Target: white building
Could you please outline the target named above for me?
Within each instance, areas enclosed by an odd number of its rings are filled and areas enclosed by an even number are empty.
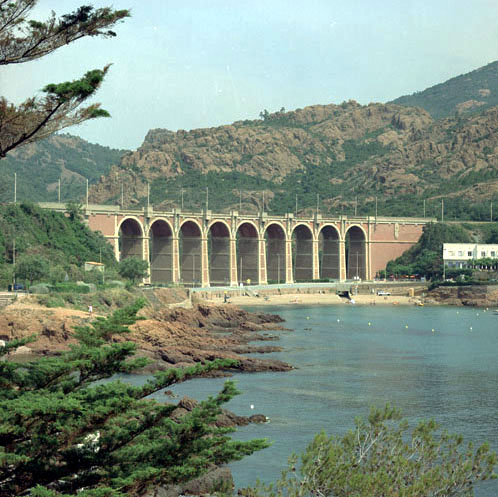
[[[491,258],[498,258],[498,244],[458,243],[443,243],[443,262],[447,267],[464,268],[468,266],[474,259]]]

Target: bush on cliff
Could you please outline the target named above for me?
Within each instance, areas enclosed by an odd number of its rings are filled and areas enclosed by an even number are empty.
[[[439,433],[435,421],[423,421],[408,434],[408,423],[402,420],[398,410],[387,405],[384,409],[372,409],[367,421],[360,419],[356,420],[355,428],[341,438],[327,435],[323,432],[317,435],[299,459],[296,455],[291,457],[288,469],[283,472],[280,480],[274,485],[259,484],[256,488],[243,490],[242,494],[252,497],[299,497],[303,496],[366,497],[436,497],[470,497],[474,495],[473,487],[475,482],[495,477],[496,454],[485,444],[474,450],[472,444],[465,445],[461,436]]]
[[[414,275],[422,275],[428,278],[440,277],[442,273],[442,253],[443,243],[468,243],[472,242],[470,235],[465,229],[458,225],[450,225],[442,223],[431,223],[424,226],[422,235],[417,243],[398,258],[393,261],[388,262],[386,269],[388,275],[392,274],[397,275],[403,274]]]
[[[264,440],[234,441],[228,435],[230,429],[217,428],[212,424],[220,410],[220,406],[237,393],[232,382],[227,382],[219,394],[199,404],[195,409],[180,418],[171,416],[177,405],[160,403],[150,398],[153,393],[175,384],[220,368],[234,366],[234,361],[217,361],[184,369],[172,369],[159,373],[139,388],[118,380],[103,381],[117,374],[129,373],[146,364],[146,359],[132,357],[136,349],[132,342],[114,343],[111,337],[129,332],[128,326],[135,322],[142,301],[116,312],[108,318],[97,318],[91,325],[77,327],[74,333],[79,342],[60,357],[44,358],[26,363],[16,363],[7,353],[27,341],[13,341],[0,349],[3,358],[0,362],[0,495],[7,497],[26,495],[34,497],[57,497],[77,495],[81,497],[110,497],[141,496],[153,485],[174,483],[189,480],[203,473],[210,467],[236,460],[268,445]]]

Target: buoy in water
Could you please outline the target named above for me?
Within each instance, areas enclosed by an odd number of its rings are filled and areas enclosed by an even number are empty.
[[[254,405],[252,403],[250,406],[250,409],[254,409]]]
[[[435,331],[434,327],[432,330],[433,334]]]
[[[337,319],[338,324],[340,321],[340,319]]]
[[[371,322],[368,322],[368,326],[371,326]]]
[[[405,325],[406,330],[408,327],[408,325]]]
[[[473,328],[471,327],[469,327],[469,328],[471,332]]]

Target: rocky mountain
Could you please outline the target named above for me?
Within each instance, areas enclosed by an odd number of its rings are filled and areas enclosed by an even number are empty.
[[[101,176],[109,172],[111,165],[119,163],[125,151],[110,148],[88,142],[78,137],[67,134],[59,134],[44,140],[17,148],[0,161],[0,201],[12,200],[14,187],[14,173],[17,173],[17,200],[46,201],[56,201],[58,197],[58,183],[61,179],[61,201],[84,199],[86,187],[86,178],[90,184],[97,182]]]
[[[392,103],[414,107],[420,107],[427,110],[435,119],[478,112],[489,108],[498,105],[498,60],[485,66],[463,75],[452,78],[445,82],[415,93],[411,95],[406,95],[393,100]]]
[[[111,168],[110,173],[92,188],[91,199],[100,202],[118,202],[123,190],[125,205],[142,205],[145,201],[149,183],[151,204],[159,208],[183,207],[188,210],[208,207],[213,210],[236,208],[257,211],[263,209],[274,213],[293,212],[311,210],[318,204],[321,212],[374,215],[376,203],[379,215],[422,215],[425,201],[426,215],[439,215],[444,197],[446,217],[489,219],[490,201],[498,199],[498,108],[491,108],[479,114],[434,120],[426,110],[394,104],[370,104],[366,106],[350,101],[339,105],[317,105],[289,112],[261,113],[262,119],[238,122],[215,128],[173,132],[159,129],[149,131],[141,147],[124,155],[120,164]]]

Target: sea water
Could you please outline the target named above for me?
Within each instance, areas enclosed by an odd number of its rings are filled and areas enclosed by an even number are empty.
[[[353,427],[354,417],[367,416],[371,405],[382,407],[388,402],[400,407],[412,426],[419,420],[433,418],[450,432],[463,434],[465,440],[479,444],[488,441],[494,450],[498,450],[498,315],[491,310],[447,307],[340,306],[297,306],[251,309],[280,314],[291,331],[277,331],[283,351],[266,355],[293,364],[297,369],[283,373],[236,374],[234,378],[242,393],[225,406],[239,415],[265,414],[271,422],[239,428],[233,437],[238,439],[267,438],[272,442],[271,447],[231,464],[236,486],[243,487],[254,484],[257,478],[268,483],[277,479],[291,453],[303,451],[314,435],[323,429],[329,434],[341,435]],[[177,394],[191,396],[200,400],[220,390],[224,379],[199,379],[173,387]],[[478,497],[498,496],[498,481],[480,483],[475,491]]]

